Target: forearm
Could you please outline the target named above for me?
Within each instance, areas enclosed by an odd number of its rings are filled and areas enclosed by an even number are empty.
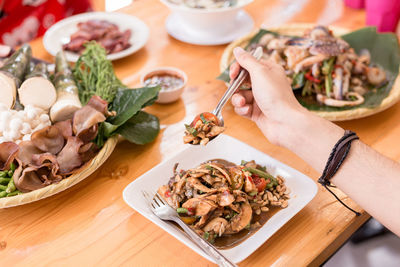
[[[397,163],[383,156],[360,141],[353,141],[350,152],[343,164],[332,180],[333,183],[361,206],[369,213],[398,235],[400,235],[400,193],[400,165]],[[279,144],[289,149],[301,157],[320,173],[322,173],[330,153],[335,144],[344,134],[344,130],[336,125],[312,114],[308,112],[294,112],[290,117],[289,122],[286,122],[280,126],[281,137],[279,141]]]

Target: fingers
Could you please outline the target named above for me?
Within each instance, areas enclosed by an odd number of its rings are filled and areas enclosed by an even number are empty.
[[[252,111],[252,106],[248,104],[245,105],[241,107],[235,107],[234,109],[237,114],[241,116],[247,117],[251,117]]]
[[[242,90],[232,96],[232,104],[236,107],[241,107],[245,105],[246,104],[251,104],[253,101],[253,95],[251,90]]]
[[[234,62],[230,67],[229,74],[231,81],[234,80],[239,73],[240,69],[240,65],[236,62]]]
[[[234,54],[237,61],[240,65],[241,66],[250,72],[254,71],[260,64],[258,62],[252,55],[240,47],[236,47],[233,51]]]

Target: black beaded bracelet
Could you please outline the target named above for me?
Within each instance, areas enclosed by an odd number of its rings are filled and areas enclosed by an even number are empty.
[[[335,195],[335,193],[330,190],[329,187],[336,187],[331,184],[330,180],[336,173],[346,158],[350,150],[352,141],[359,139],[359,137],[353,131],[346,130],[343,137],[337,142],[331,152],[321,177],[319,178],[318,182],[323,186],[343,205],[350,210],[356,214],[356,216],[362,215],[348,206]]]

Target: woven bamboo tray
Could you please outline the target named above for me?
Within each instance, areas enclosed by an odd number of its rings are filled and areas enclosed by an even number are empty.
[[[60,182],[56,184],[52,184],[43,188],[26,193],[10,197],[0,198],[0,208],[5,208],[22,205],[43,199],[63,191],[69,188],[83,180],[89,176],[104,163],[113,151],[118,141],[118,136],[113,136],[107,140],[103,147],[93,159],[88,162],[78,170],[78,172],[64,179]]]

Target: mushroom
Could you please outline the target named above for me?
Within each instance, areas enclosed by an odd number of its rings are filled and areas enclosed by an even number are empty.
[[[222,236],[222,235],[225,231],[227,224],[228,226],[228,221],[223,218],[219,217],[216,217],[208,222],[203,228],[203,230],[207,232],[214,231],[214,233],[218,234],[218,236]]]
[[[252,209],[249,203],[247,202],[243,202],[240,207],[240,213],[236,215],[232,218],[230,222],[229,229],[231,233],[236,233],[240,231],[246,227],[251,222],[252,216]]]
[[[235,197],[227,190],[224,191],[218,194],[218,204],[221,206],[228,206],[232,204],[235,200]]]
[[[197,190],[204,192],[209,192],[213,190],[209,188],[202,184],[197,178],[191,177],[187,179],[187,182],[189,185]]]

